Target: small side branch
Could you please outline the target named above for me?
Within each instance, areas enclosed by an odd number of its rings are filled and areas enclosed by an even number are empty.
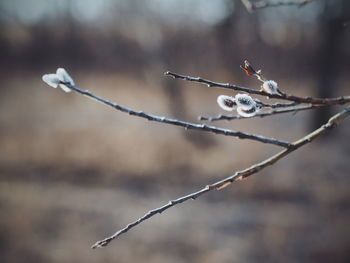
[[[300,0],[280,1],[274,1],[274,2],[262,0],[260,1],[253,2],[250,0],[241,0],[243,4],[249,12],[252,12],[258,9],[261,9],[269,7],[291,6],[296,6],[300,7],[304,5],[312,2],[314,0]]]
[[[190,129],[211,132],[217,134],[236,137],[242,139],[248,139],[264,143],[276,145],[282,147],[287,148],[291,147],[290,142],[253,134],[221,128],[204,124],[193,123],[159,116],[151,114],[146,113],[142,111],[136,111],[132,109],[125,107],[96,95],[89,91],[80,89],[75,86],[69,85],[69,88],[94,100],[104,104],[110,106],[119,111],[127,113],[133,116],[144,118],[148,120],[153,121],[184,127],[186,129]]]
[[[260,104],[262,107],[273,108],[271,109],[280,108],[284,108],[296,106],[300,104],[300,102],[283,103],[275,103],[271,104],[263,103],[260,102]]]
[[[304,103],[320,105],[320,104],[325,105],[341,105],[350,102],[350,96],[345,96],[334,98],[322,98],[304,97],[300,97],[287,94],[272,94],[259,90],[238,86],[227,83],[222,83],[216,82],[199,77],[195,77],[187,76],[172,72],[168,71],[164,73],[164,75],[179,79],[185,80],[187,81],[196,82],[207,85],[209,87],[216,87],[228,89],[232,90],[245,92],[250,94],[254,94],[276,99],[286,100],[295,102],[300,103]]]
[[[220,190],[226,187],[236,181],[241,180],[253,174],[257,173],[266,167],[272,165],[289,154],[327,132],[329,130],[335,127],[350,115],[350,107],[348,107],[343,110],[329,119],[329,121],[318,129],[307,135],[299,140],[294,142],[292,147],[284,150],[259,163],[255,164],[248,168],[237,172],[234,174],[222,180],[206,186],[198,191],[189,194],[174,200],[169,201],[168,203],[158,208],[151,210],[141,217],[115,233],[109,237],[95,243],[91,248],[99,248],[107,246],[110,242],[139,224],[157,214],[159,214],[168,209],[176,205],[184,202],[188,200],[193,200],[202,195],[213,190]]]
[[[204,121],[211,121],[228,120],[243,119],[247,119],[259,117],[261,118],[270,116],[278,114],[289,113],[291,112],[296,113],[300,111],[308,110],[327,106],[329,105],[305,105],[307,106],[303,106],[285,109],[277,109],[264,112],[260,112],[253,116],[249,117],[243,117],[239,115],[221,115],[221,114],[215,117],[209,117],[201,116],[200,115],[199,120]]]

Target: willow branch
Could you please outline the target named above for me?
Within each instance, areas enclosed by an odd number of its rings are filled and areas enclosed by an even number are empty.
[[[262,107],[273,108],[271,109],[280,108],[284,108],[296,106],[302,103],[298,102],[284,103],[275,103],[271,104],[259,102],[259,103]]]
[[[335,98],[322,98],[304,97],[300,97],[292,95],[286,94],[270,94],[263,91],[244,87],[234,85],[227,83],[222,83],[216,82],[199,77],[195,77],[187,76],[168,71],[163,74],[174,78],[188,81],[195,82],[207,85],[209,87],[216,87],[245,92],[250,94],[254,94],[276,99],[286,100],[300,103],[304,103],[320,105],[341,105],[350,102],[350,96],[343,96]]]
[[[149,211],[144,215],[112,235],[102,240],[95,243],[92,247],[93,249],[107,246],[110,242],[146,220],[157,214],[159,214],[176,205],[189,200],[193,200],[206,193],[215,190],[220,190],[235,182],[257,173],[263,169],[274,164],[278,161],[306,144],[311,142],[328,131],[334,128],[350,115],[350,107],[347,107],[329,119],[327,123],[321,126],[321,127],[302,138],[292,143],[293,147],[284,150],[259,163],[253,165],[226,178],[206,186],[200,190],[170,201],[166,204],[158,208]]]
[[[241,0],[243,4],[249,12],[251,12],[258,9],[261,9],[269,7],[291,6],[294,5],[294,6],[298,6],[300,7],[304,5],[312,2],[314,0],[299,0],[281,1],[269,2],[264,0],[253,2],[250,0]]]
[[[64,83],[71,89],[75,91],[96,101],[112,107],[117,110],[126,113],[130,115],[140,117],[152,121],[178,126],[184,127],[186,129],[190,129],[203,131],[210,132],[217,134],[236,137],[242,139],[248,139],[264,143],[276,145],[282,147],[287,148],[291,146],[290,142],[267,137],[260,135],[252,134],[239,131],[232,130],[226,129],[204,124],[193,123],[169,118],[146,113],[142,111],[137,111],[118,104],[98,96],[87,90],[83,90],[75,86],[70,85],[69,83]]]
[[[199,120],[204,121],[211,121],[228,120],[243,119],[247,119],[259,117],[261,118],[278,114],[288,113],[292,112],[295,113],[301,111],[307,110],[324,107],[330,105],[306,105],[304,106],[296,107],[285,109],[279,109],[262,112],[260,112],[253,116],[249,117],[243,117],[239,115],[223,115],[221,114],[215,117],[209,117],[201,116],[200,115]]]

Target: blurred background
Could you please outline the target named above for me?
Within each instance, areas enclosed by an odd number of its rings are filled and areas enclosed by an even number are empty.
[[[273,166],[233,186],[180,205],[152,218],[112,243],[106,249],[90,250],[91,245],[134,220],[149,210],[232,174],[279,151],[277,147],[213,134],[190,131],[129,116],[87,99],[80,95],[50,88],[41,81],[42,75],[63,66],[70,73],[79,87],[129,107],[163,116],[196,122],[199,115],[212,116],[222,113],[216,103],[217,95],[235,93],[164,77],[163,72],[169,70],[184,74],[256,88],[260,85],[256,79],[247,77],[238,67],[246,58],[268,78],[277,81],[283,91],[297,95],[329,97],[349,95],[350,33],[350,1],[342,0],[325,1],[317,0],[300,8],[294,7],[267,8],[249,14],[239,0],[200,1],[196,0],[1,0],[0,5],[0,240],[1,262],[308,262],[350,262],[350,213],[349,120],[330,134],[299,150]],[[342,107],[336,107],[320,112],[307,112],[274,116],[268,118],[215,123],[219,126],[291,141],[298,139],[318,126]]]

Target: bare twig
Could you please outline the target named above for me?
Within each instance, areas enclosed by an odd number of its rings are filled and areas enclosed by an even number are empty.
[[[312,2],[314,0],[299,0],[279,1],[274,1],[274,2],[262,0],[254,2],[253,2],[250,0],[241,0],[243,4],[249,12],[253,12],[254,10],[261,9],[269,7],[291,6],[294,5],[300,7],[304,5]]]
[[[92,99],[112,107],[117,110],[127,113],[131,115],[147,119],[147,120],[159,122],[183,127],[186,129],[190,129],[211,132],[217,134],[236,137],[242,139],[248,139],[258,141],[264,143],[271,144],[286,148],[291,147],[290,142],[285,141],[267,137],[261,135],[257,135],[233,130],[225,129],[217,127],[204,124],[193,123],[159,116],[151,114],[146,113],[142,111],[137,111],[118,104],[114,102],[108,100],[96,95],[89,91],[80,89],[74,85],[70,85],[69,83],[64,83],[71,89]]]
[[[144,215],[135,221],[129,224],[109,237],[95,243],[92,248],[102,247],[106,246],[114,239],[146,220],[176,205],[184,202],[190,199],[195,199],[203,194],[213,190],[221,190],[236,181],[241,180],[249,176],[258,172],[268,166],[272,165],[287,155],[325,133],[327,131],[335,127],[343,120],[350,115],[350,107],[346,108],[342,111],[330,118],[328,122],[315,131],[292,143],[258,135],[220,128],[203,124],[194,123],[168,118],[146,113],[142,111],[137,111],[118,104],[98,96],[89,91],[80,89],[76,87],[73,80],[63,68],[58,68],[55,74],[46,74],[41,78],[49,85],[55,88],[59,87],[67,92],[73,90],[98,102],[102,103],[122,112],[149,120],[183,127],[187,129],[192,129],[211,132],[218,134],[234,136],[243,139],[249,139],[265,143],[272,144],[286,148],[284,150],[259,163],[257,163],[226,178],[206,186],[200,190],[171,201],[160,207],[149,211]],[[280,108],[285,108],[258,114],[261,117],[268,116],[274,114],[304,110],[313,108],[346,103],[350,102],[350,96],[335,98],[315,98],[309,97],[305,98],[289,95],[285,93],[279,92],[279,94],[271,93],[267,93],[262,90],[256,90],[227,84],[219,83],[208,80],[181,75],[171,72],[164,73],[176,78],[203,83],[210,86],[227,88],[265,96],[292,101],[291,103],[284,103],[266,104],[256,99],[256,103],[252,102],[254,105],[258,103],[260,107],[268,107],[273,109]],[[252,73],[257,76],[259,80],[264,81],[260,70]],[[246,62],[245,70],[251,73],[254,69]],[[302,103],[310,103],[303,107],[293,107]]]
[[[266,167],[272,165],[287,155],[308,143],[309,143],[329,130],[335,127],[350,115],[350,107],[347,107],[329,119],[329,121],[316,130],[297,141],[293,142],[293,147],[284,150],[259,163],[255,164],[250,167],[240,171],[238,171],[234,174],[222,180],[206,186],[200,190],[170,201],[166,204],[158,208],[149,211],[144,215],[135,221],[129,224],[109,237],[95,243],[91,248],[98,248],[106,246],[113,240],[141,223],[157,214],[159,214],[168,209],[176,205],[189,200],[193,200],[204,194],[213,190],[220,190],[226,187],[236,181],[241,180],[253,174],[257,173]]]
[[[283,103],[277,103],[269,104],[260,102],[260,105],[263,107],[274,108],[272,109],[279,108],[285,108],[295,106],[300,104],[300,102]]]
[[[305,97],[301,97],[285,94],[281,95],[277,94],[270,94],[263,91],[234,85],[227,83],[222,83],[216,82],[198,77],[192,77],[179,74],[172,72],[168,71],[163,74],[171,77],[189,81],[196,82],[207,85],[209,87],[218,87],[228,89],[245,92],[250,94],[254,94],[276,99],[286,100],[301,103],[307,103],[319,105],[319,104],[326,105],[339,105],[344,104],[350,102],[350,96],[343,96],[335,98],[321,98]]]
[[[249,117],[243,117],[239,115],[221,115],[221,114],[215,117],[209,117],[201,116],[200,115],[199,120],[206,121],[214,121],[225,120],[246,119],[260,117],[262,117],[261,118],[278,114],[293,112],[295,113],[299,111],[301,111],[313,109],[328,106],[330,105],[306,105],[304,106],[296,107],[285,109],[280,109],[257,113],[256,115]]]

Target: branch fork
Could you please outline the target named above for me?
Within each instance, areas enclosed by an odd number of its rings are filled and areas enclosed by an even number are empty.
[[[174,206],[182,203],[188,200],[193,200],[208,192],[215,190],[222,190],[233,183],[244,179],[252,175],[257,173],[268,166],[272,165],[292,152],[309,143],[329,130],[334,128],[350,115],[350,107],[347,107],[329,119],[329,121],[313,132],[294,142],[290,142],[264,136],[226,129],[205,124],[194,123],[155,115],[129,108],[101,97],[89,91],[78,88],[75,84],[73,80],[63,68],[59,68],[55,74],[44,74],[43,81],[53,88],[61,87],[65,92],[74,91],[103,104],[130,115],[162,123],[200,131],[211,132],[217,134],[236,137],[242,139],[248,139],[281,147],[284,149],[268,158],[245,169],[236,172],[232,175],[216,182],[208,185],[197,191],[170,201],[164,205],[149,211],[141,217],[127,225],[110,236],[95,243],[91,248],[98,248],[107,246],[113,240],[140,224],[144,221]],[[350,96],[344,96],[336,98],[323,98],[301,97],[287,94],[279,90],[276,82],[270,82],[271,86],[263,88],[259,90],[234,85],[226,83],[220,83],[198,77],[192,77],[178,74],[173,72],[168,71],[163,74],[175,78],[204,84],[210,87],[216,87],[228,89],[245,93],[232,96],[221,95],[223,100],[218,101],[230,111],[236,106],[239,115],[235,116],[220,115],[216,117],[200,117],[201,120],[206,120],[210,121],[242,119],[257,117],[265,117],[290,112],[295,112],[333,105],[340,105],[350,103]],[[269,81],[262,75],[261,70],[255,71],[249,62],[245,61],[242,69],[250,76],[254,76],[264,84]],[[289,101],[288,103],[276,103],[272,104],[264,103],[259,100],[250,97],[251,94],[277,99]],[[270,108],[271,110],[264,112],[259,112],[261,108]],[[248,116],[250,111],[255,113]]]

